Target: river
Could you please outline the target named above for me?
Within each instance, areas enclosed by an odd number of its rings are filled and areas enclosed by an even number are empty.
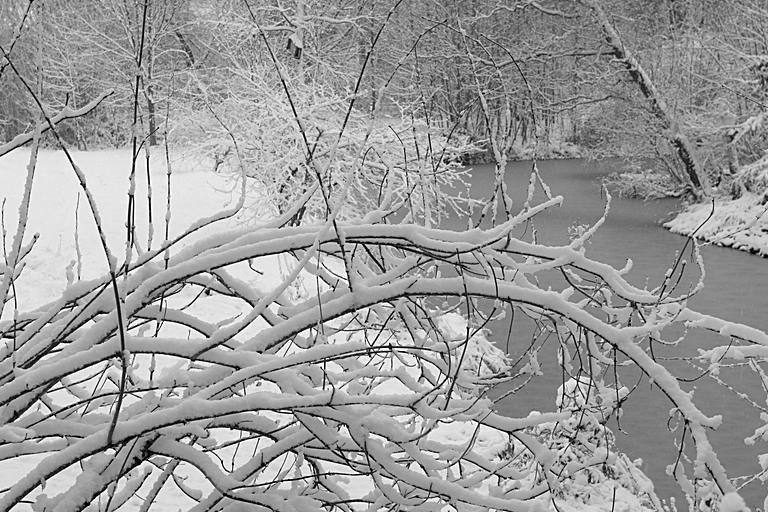
[[[622,268],[629,257],[635,264],[627,279],[635,285],[654,287],[662,281],[666,272],[687,240],[664,229],[659,222],[669,218],[679,206],[679,200],[669,199],[648,202],[614,197],[608,219],[587,247],[587,256]],[[706,272],[705,288],[688,303],[694,310],[744,323],[768,332],[768,260],[731,249],[708,246],[702,250]],[[665,474],[666,465],[674,464],[677,454],[673,440],[680,437],[680,432],[671,433],[667,427],[667,416],[672,404],[646,381],[625,402],[620,431],[614,421],[611,426],[616,434],[618,448],[632,458],[643,458],[642,470],[654,481],[658,497],[682,499],[678,484]],[[541,175],[554,194],[565,196],[564,204],[537,217],[535,221],[539,242],[546,244],[562,244],[568,242],[568,227],[574,224],[592,223],[600,217],[605,201],[600,185],[601,177],[615,170],[616,161],[588,162],[579,160],[539,161]],[[733,393],[707,377],[687,387],[696,387],[695,400],[706,414],[723,414],[724,422],[719,431],[710,434],[713,444],[730,477],[756,473],[758,469],[756,455],[768,451],[766,442],[747,447],[743,441],[761,424],[758,413]],[[520,416],[531,410],[547,411],[554,408],[554,394],[562,379],[554,354],[555,343],[549,343],[549,349],[541,353],[543,376],[538,377],[521,392],[497,403],[500,412]],[[765,406],[767,396],[750,370],[739,368],[722,371],[721,377],[748,394],[758,403]],[[524,201],[531,166],[530,162],[515,162],[507,170],[509,191],[518,206]],[[724,342],[697,332],[693,340],[691,334],[675,349],[656,355],[672,357],[694,353],[697,348]],[[472,172],[472,195],[477,198],[487,195],[493,180],[493,166],[475,166]],[[745,487],[742,492],[750,508],[762,507],[767,489],[758,481]],[[530,337],[517,325],[508,352],[515,357],[527,347]],[[697,372],[686,364],[672,361],[671,365],[676,375],[691,377]],[[506,339],[506,325],[497,324],[490,327],[495,340]],[[631,387],[637,379],[638,371],[624,373],[625,385]],[[698,279],[698,272],[691,267],[684,276],[683,284]],[[454,219],[447,222],[452,229],[462,229],[467,220]],[[687,508],[685,501],[677,501],[681,511]]]

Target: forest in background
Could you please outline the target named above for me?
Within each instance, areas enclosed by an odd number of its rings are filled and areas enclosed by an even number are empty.
[[[294,92],[297,109],[305,111],[308,132],[324,133],[344,114],[346,102],[354,96],[356,115],[376,108],[390,118],[419,120],[479,143],[490,153],[501,132],[510,134],[509,158],[559,155],[551,149],[574,145],[590,156],[622,156],[634,171],[647,171],[625,177],[649,196],[689,191],[700,198],[710,182],[717,184],[743,166],[761,159],[767,143],[763,123],[768,92],[768,9],[763,1],[667,0],[624,1],[400,2],[299,0],[295,2],[243,1],[168,0],[140,1],[104,0],[97,1],[47,0],[30,7],[28,0],[7,0],[0,7],[0,42],[15,54],[25,76],[34,77],[42,100],[52,111],[84,105],[107,90],[115,91],[91,116],[62,125],[62,137],[79,148],[124,147],[131,143],[134,97],[136,93],[141,136],[152,146],[167,136],[174,144],[191,146],[220,160],[233,153],[225,125],[254,162],[286,172],[301,165],[301,154],[264,154],[263,148],[299,146],[291,127],[291,115],[282,105],[280,79],[267,52],[272,51]],[[29,130],[36,108],[13,72],[0,76],[0,139]],[[682,136],[701,177],[690,179],[673,139]],[[618,45],[629,52],[653,87],[640,83],[626,55],[616,54]],[[596,5],[620,39],[612,42],[595,10]],[[388,29],[380,32],[380,22],[387,17]],[[145,51],[138,57],[140,33]],[[273,50],[261,43],[264,36]]]

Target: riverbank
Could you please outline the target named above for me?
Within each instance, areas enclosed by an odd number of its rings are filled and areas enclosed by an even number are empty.
[[[673,232],[697,238],[708,243],[740,250],[768,258],[768,157],[744,167],[728,183],[728,194],[714,199],[714,202],[694,204],[688,206],[673,219],[663,224]]]
[[[522,161],[531,160],[535,158],[543,160],[558,160],[586,158],[586,150],[572,143],[565,141],[553,141],[555,142],[541,143],[537,145],[529,142],[524,144],[519,142],[514,144],[509,156],[509,161]],[[489,165],[495,163],[495,158],[491,149],[487,147],[479,151],[463,154],[461,158],[462,164],[467,165]]]
[[[689,205],[673,219],[663,224],[672,232],[688,236],[694,236],[698,239],[708,243],[740,250],[768,258],[768,204],[764,200],[764,195],[748,193],[737,199],[715,199],[714,203]]]

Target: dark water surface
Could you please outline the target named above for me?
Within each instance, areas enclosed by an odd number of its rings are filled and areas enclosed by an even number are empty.
[[[627,279],[635,285],[653,287],[662,281],[666,270],[673,264],[686,239],[665,230],[659,223],[669,218],[679,205],[677,200],[645,201],[614,198],[608,219],[587,247],[587,256],[621,268],[629,257],[635,264]],[[693,309],[743,323],[768,331],[768,260],[730,249],[709,246],[702,249],[706,272],[705,288],[688,303]],[[624,434],[612,424],[619,448],[632,458],[643,458],[642,469],[653,479],[660,498],[681,497],[678,484],[665,474],[666,465],[674,464],[677,454],[673,439],[680,439],[680,431],[671,433],[666,426],[671,403],[645,380],[625,404],[621,424]],[[539,162],[540,173],[555,195],[565,196],[564,205],[535,217],[539,242],[553,245],[568,243],[568,227],[577,224],[592,224],[600,217],[605,201],[599,178],[615,170],[615,161],[589,162],[572,160]],[[761,424],[758,412],[733,393],[705,377],[685,389],[696,388],[694,399],[706,414],[722,414],[725,420],[719,431],[709,435],[731,478],[758,471],[756,455],[768,451],[768,442],[746,447],[744,440]],[[554,395],[562,377],[554,354],[555,343],[551,341],[539,357],[543,373],[521,392],[498,403],[499,412],[523,417],[530,410],[554,410]],[[767,398],[758,380],[749,369],[736,368],[721,371],[721,377],[765,407]],[[512,163],[507,171],[509,192],[519,207],[524,201],[531,163]],[[678,347],[655,355],[673,357],[728,341],[697,332],[689,335]],[[478,166],[473,169],[472,192],[473,197],[484,197],[492,187],[492,166]],[[509,353],[515,357],[527,348],[531,337],[522,321],[513,330]],[[757,481],[744,488],[742,494],[752,508],[761,507],[768,488]],[[682,362],[669,362],[677,376],[691,377],[698,372]],[[691,267],[684,275],[682,291],[699,278],[698,271]],[[495,340],[506,339],[506,324],[491,326]],[[623,384],[630,388],[640,375],[636,371],[623,373]],[[450,228],[463,229],[467,220],[453,219],[447,223]],[[681,510],[688,509],[685,502],[677,501]]]

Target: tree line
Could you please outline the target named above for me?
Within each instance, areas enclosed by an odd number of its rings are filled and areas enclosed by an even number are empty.
[[[395,6],[369,0],[351,2],[300,0],[295,1],[115,0],[86,1],[62,0],[8,0],[0,9],[0,42],[5,47],[17,32],[20,36],[11,50],[26,76],[35,81],[48,108],[80,107],[108,88],[116,92],[92,117],[70,123],[61,134],[81,148],[127,145],[131,140],[132,96],[138,95],[142,136],[152,146],[166,136],[187,144],[220,143],[221,125],[212,118],[212,109],[236,135],[253,140],[263,130],[254,119],[243,119],[242,113],[270,118],[279,89],[279,78],[261,41],[262,35],[270,42],[284,78],[304,91],[297,100],[333,106],[356,94],[358,110],[381,108],[393,115],[416,117],[449,129],[454,126],[475,140],[490,141],[495,130],[510,132],[519,146],[569,141],[598,155],[623,156],[668,172],[674,183],[699,196],[708,192],[708,183],[761,157],[766,141],[762,125],[768,91],[768,7],[758,0],[716,2],[708,0],[581,1],[442,2],[397,2]],[[28,128],[34,109],[16,77],[6,71],[0,78],[0,132],[5,140]],[[380,21],[390,13],[389,31],[377,35]],[[354,84],[361,67],[367,68],[362,83]]]

